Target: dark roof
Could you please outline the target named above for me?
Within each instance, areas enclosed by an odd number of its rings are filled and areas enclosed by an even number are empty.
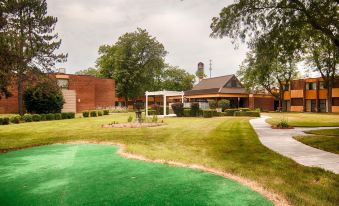
[[[216,88],[220,89],[222,87],[234,76],[232,75],[226,75],[224,76],[214,77],[212,78],[202,79],[198,84],[194,86],[192,90],[202,90]]]
[[[245,88],[244,87],[238,88],[239,87],[228,88],[224,88],[224,87],[232,78],[236,78],[235,75],[224,75],[226,76],[222,76],[211,78],[203,79],[189,91],[185,91],[185,95],[209,94],[228,93],[234,94],[238,94],[247,93]]]

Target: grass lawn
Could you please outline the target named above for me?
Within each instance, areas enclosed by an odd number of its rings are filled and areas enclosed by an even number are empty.
[[[0,155],[1,166],[0,185],[0,200],[2,205],[47,205],[92,205],[221,205],[252,205],[273,206],[271,202],[257,193],[234,181],[215,175],[187,168],[173,167],[167,165],[127,159],[116,154],[118,148],[110,145],[84,144],[60,144],[30,148]]]
[[[283,196],[293,205],[336,205],[339,201],[339,176],[321,169],[302,166],[289,159],[275,153],[263,146],[259,141],[248,121],[247,117],[191,118],[165,118],[166,125],[161,127],[132,129],[128,128],[101,128],[101,125],[114,121],[125,122],[130,114],[113,114],[113,115],[94,118],[81,118],[47,122],[27,123],[15,125],[0,126],[0,150],[4,151],[14,149],[74,140],[87,140],[112,141],[125,144],[129,152],[145,156],[151,159],[173,160],[188,164],[199,164],[217,169],[250,179]]]
[[[273,118],[267,119],[267,123],[274,125],[278,123],[282,120],[287,120],[290,126],[303,127],[308,127],[329,126],[339,126],[339,114],[317,113],[290,113],[287,112],[283,113],[262,113],[262,115],[269,116]]]
[[[326,151],[334,153],[339,154],[339,129],[329,129],[325,130],[316,130],[306,131],[306,133],[313,134],[315,135],[307,136],[299,136],[295,137],[295,139],[307,145]]]

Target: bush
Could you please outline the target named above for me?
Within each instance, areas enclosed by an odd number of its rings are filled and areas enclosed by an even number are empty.
[[[61,118],[64,119],[68,119],[68,113],[61,113]]]
[[[203,110],[203,117],[205,118],[209,118],[213,117],[213,115],[215,111],[216,110],[209,109],[205,109],[207,110]]]
[[[26,122],[32,122],[33,121],[32,116],[31,114],[26,114],[21,118]]]
[[[236,111],[234,114],[234,116],[243,116],[256,117],[260,117],[260,113],[259,112],[247,111]]]
[[[0,125],[3,125],[3,118],[0,117]]]
[[[149,111],[148,109],[148,115],[150,116],[157,115],[157,114],[156,110],[154,110],[150,109]]]
[[[184,108],[183,115],[185,117],[190,117],[191,115],[191,109],[187,108]]]
[[[53,81],[50,79],[38,83],[33,87],[27,88],[24,93],[24,100],[25,106],[28,112],[33,113],[60,113],[62,108],[63,108],[64,100],[60,87],[57,85],[56,81]]]
[[[109,115],[109,110],[103,110],[103,115]]]
[[[218,101],[218,108],[221,108],[223,112],[226,108],[227,110],[230,106],[230,101],[226,99],[221,99],[223,100]]]
[[[83,117],[89,117],[89,112],[87,111],[83,111],[85,112],[82,112]]]
[[[20,118],[22,117],[18,116],[13,116],[10,118],[10,122],[14,124],[19,124],[20,122]]]
[[[195,102],[192,102],[191,105],[191,115],[195,117],[198,116],[199,116],[199,103]]]
[[[208,100],[209,108],[212,109],[216,109],[217,107],[217,102],[214,100]]]
[[[154,123],[158,122],[158,119],[157,115],[153,115],[152,120],[153,124]]]
[[[226,116],[234,116],[234,114],[236,111],[240,111],[237,109],[227,109],[224,111],[226,114]]]
[[[95,111],[90,111],[90,117],[97,117],[97,111],[93,110]]]
[[[35,123],[36,122],[41,120],[41,116],[39,114],[36,114],[32,115],[32,119]]]
[[[179,102],[174,103],[172,104],[172,108],[174,112],[176,115],[176,116],[181,117],[183,116],[184,109],[183,108],[183,103]]]
[[[133,118],[132,116],[129,116],[127,121],[130,122],[132,122]]]
[[[2,125],[8,125],[10,123],[10,119],[8,117],[4,117],[2,121]]]
[[[61,120],[62,118],[61,114],[60,113],[56,113],[55,116],[55,120]]]
[[[50,114],[46,114],[46,120],[55,120],[55,114],[49,113]]]
[[[75,117],[75,113],[73,112],[67,112],[67,115],[68,119],[74,119]]]
[[[289,128],[289,125],[287,120],[281,120],[276,126],[276,127],[281,128]]]
[[[98,116],[103,116],[103,112],[100,110],[98,111],[97,112]]]
[[[40,121],[46,121],[46,114],[40,114]]]

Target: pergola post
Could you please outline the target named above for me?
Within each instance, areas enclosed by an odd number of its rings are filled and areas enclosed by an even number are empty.
[[[167,96],[165,95],[163,95],[163,100],[164,104],[163,113],[164,111],[163,115],[166,116],[167,115],[166,111],[167,105],[166,100]]]
[[[181,99],[182,101],[180,102],[184,103],[184,92],[182,91]]]
[[[146,98],[145,102],[146,100],[145,105],[145,111],[146,115],[145,113],[146,117],[148,117],[148,91],[146,91]]]

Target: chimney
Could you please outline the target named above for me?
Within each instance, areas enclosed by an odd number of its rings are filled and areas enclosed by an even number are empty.
[[[205,73],[204,75],[204,63],[200,62],[199,61],[198,66],[197,75],[199,79],[200,82],[204,77]]]
[[[67,73],[66,72],[66,69],[64,68],[59,68],[58,71],[58,73],[63,74]]]

